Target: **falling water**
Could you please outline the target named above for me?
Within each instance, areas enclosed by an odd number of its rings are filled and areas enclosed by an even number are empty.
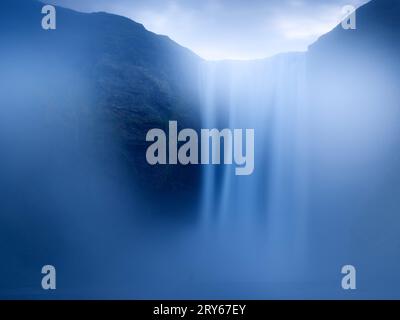
[[[203,87],[204,96],[203,111],[203,128],[232,129],[255,129],[255,170],[251,176],[235,176],[234,166],[226,165],[204,165],[202,218],[205,232],[215,248],[218,239],[220,254],[226,258],[225,262],[220,258],[217,265],[223,275],[231,269],[226,263],[232,257],[228,255],[240,255],[240,261],[235,263],[235,275],[245,281],[255,282],[271,291],[270,281],[284,282],[296,280],[304,270],[306,244],[307,240],[305,236],[307,196],[306,138],[307,134],[307,102],[305,74],[305,56],[301,53],[278,55],[270,59],[255,61],[234,61],[208,62],[205,68]],[[291,269],[294,263],[297,270]]]

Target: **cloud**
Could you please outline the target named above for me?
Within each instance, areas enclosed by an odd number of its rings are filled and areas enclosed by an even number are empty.
[[[183,46],[187,47],[206,59],[248,59],[261,58],[288,51],[303,51],[321,35],[331,30],[340,20],[342,6],[350,4],[356,6],[363,4],[368,0],[255,0],[250,2],[241,0],[205,0],[201,1],[193,0],[98,0],[94,1],[90,0],[75,1],[71,0],[49,0],[55,3],[87,12],[96,11],[104,11],[123,15],[143,24],[148,30],[161,34],[165,34]]]

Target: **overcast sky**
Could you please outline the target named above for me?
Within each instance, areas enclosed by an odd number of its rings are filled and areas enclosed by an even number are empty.
[[[281,52],[294,51],[303,51],[321,35],[329,31],[340,21],[342,14],[342,7],[349,4],[358,7],[370,0],[197,0],[43,0],[43,2],[53,3],[85,12],[104,11],[125,16],[143,24],[148,30],[168,36],[180,44],[190,49],[205,59],[251,59],[267,57]]]

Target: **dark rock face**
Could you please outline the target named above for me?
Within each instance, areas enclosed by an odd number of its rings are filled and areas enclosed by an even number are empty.
[[[90,275],[74,283],[73,276],[80,267],[96,270],[99,256],[88,258],[88,252],[101,252],[109,258],[118,247],[131,241],[118,242],[119,236],[142,232],[134,228],[141,223],[154,225],[161,220],[182,223],[196,219],[195,210],[187,210],[185,216],[179,215],[186,202],[194,209],[197,203],[190,203],[196,196],[200,182],[199,168],[176,166],[149,166],[145,158],[147,130],[151,128],[167,128],[169,120],[175,120],[183,127],[199,128],[200,111],[197,93],[198,67],[202,60],[166,37],[156,35],[145,30],[143,26],[125,18],[104,13],[84,14],[57,7],[57,30],[46,31],[41,28],[41,3],[31,0],[6,0],[0,2],[0,148],[2,156],[0,162],[0,220],[1,228],[2,258],[10,262],[11,267],[3,265],[0,270],[10,277],[0,279],[1,296],[11,297],[13,290],[24,288],[22,295],[31,297],[38,290],[32,279],[36,279],[37,265],[49,259],[66,267],[66,271],[60,280],[73,286],[90,285]]]
[[[196,168],[182,168],[171,166],[150,167],[145,160],[146,143],[145,139],[147,131],[152,128],[167,129],[169,120],[175,120],[183,127],[199,128],[200,110],[198,92],[199,68],[202,60],[191,52],[175,43],[167,37],[154,34],[148,31],[141,25],[123,17],[104,13],[84,14],[61,8],[57,9],[57,30],[45,31],[41,29],[41,4],[35,1],[6,1],[1,3],[2,20],[0,30],[9,45],[0,53],[4,67],[3,79],[9,89],[9,110],[13,109],[10,103],[16,103],[15,96],[25,96],[28,100],[35,96],[39,101],[26,101],[23,105],[30,105],[27,111],[42,121],[39,110],[46,113],[49,123],[56,127],[64,127],[63,140],[58,140],[60,145],[77,144],[69,139],[79,132],[77,139],[85,145],[83,152],[92,151],[93,161],[102,162],[114,161],[124,165],[126,178],[133,181],[139,189],[148,187],[150,191],[170,192],[188,191],[200,179]],[[31,83],[25,83],[27,91],[21,85],[30,78]],[[41,133],[31,132],[39,137],[44,137]]]
[[[320,253],[319,258],[329,264],[335,256],[345,259],[350,256],[364,264],[364,259],[396,263],[398,259],[397,253],[389,249],[384,253],[378,249],[378,244],[392,248],[398,244],[397,214],[395,210],[400,204],[394,195],[399,190],[400,180],[398,161],[399,157],[400,134],[398,122],[400,114],[400,96],[398,86],[400,79],[400,45],[399,41],[400,25],[400,3],[394,0],[370,1],[357,10],[357,30],[344,30],[340,25],[311,45],[307,54],[307,71],[310,103],[309,107],[310,127],[309,145],[312,156],[310,163],[310,183],[312,187],[311,204],[313,236],[319,239],[315,247],[323,245],[326,249],[326,253]],[[354,248],[365,248],[367,237],[370,251],[357,250]],[[380,270],[381,266],[369,263],[372,269]],[[340,234],[340,239],[332,239],[332,234]],[[333,248],[341,253],[329,255]]]

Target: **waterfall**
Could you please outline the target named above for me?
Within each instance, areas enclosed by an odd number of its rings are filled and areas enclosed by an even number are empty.
[[[218,229],[219,239],[224,238],[226,249],[234,243],[240,247],[246,248],[258,246],[262,249],[257,252],[246,251],[240,253],[244,262],[238,269],[256,265],[264,267],[254,269],[257,273],[253,273],[254,281],[287,278],[288,274],[294,276],[304,268],[306,244],[307,210],[307,118],[308,114],[307,103],[305,65],[305,54],[297,53],[279,55],[270,59],[254,61],[233,61],[207,62],[204,68],[202,87],[203,93],[203,128],[232,129],[255,129],[255,170],[251,176],[235,176],[233,167],[228,165],[206,165],[203,170],[202,205],[202,220],[208,237],[213,237],[213,228]],[[295,262],[297,271],[290,269]]]

